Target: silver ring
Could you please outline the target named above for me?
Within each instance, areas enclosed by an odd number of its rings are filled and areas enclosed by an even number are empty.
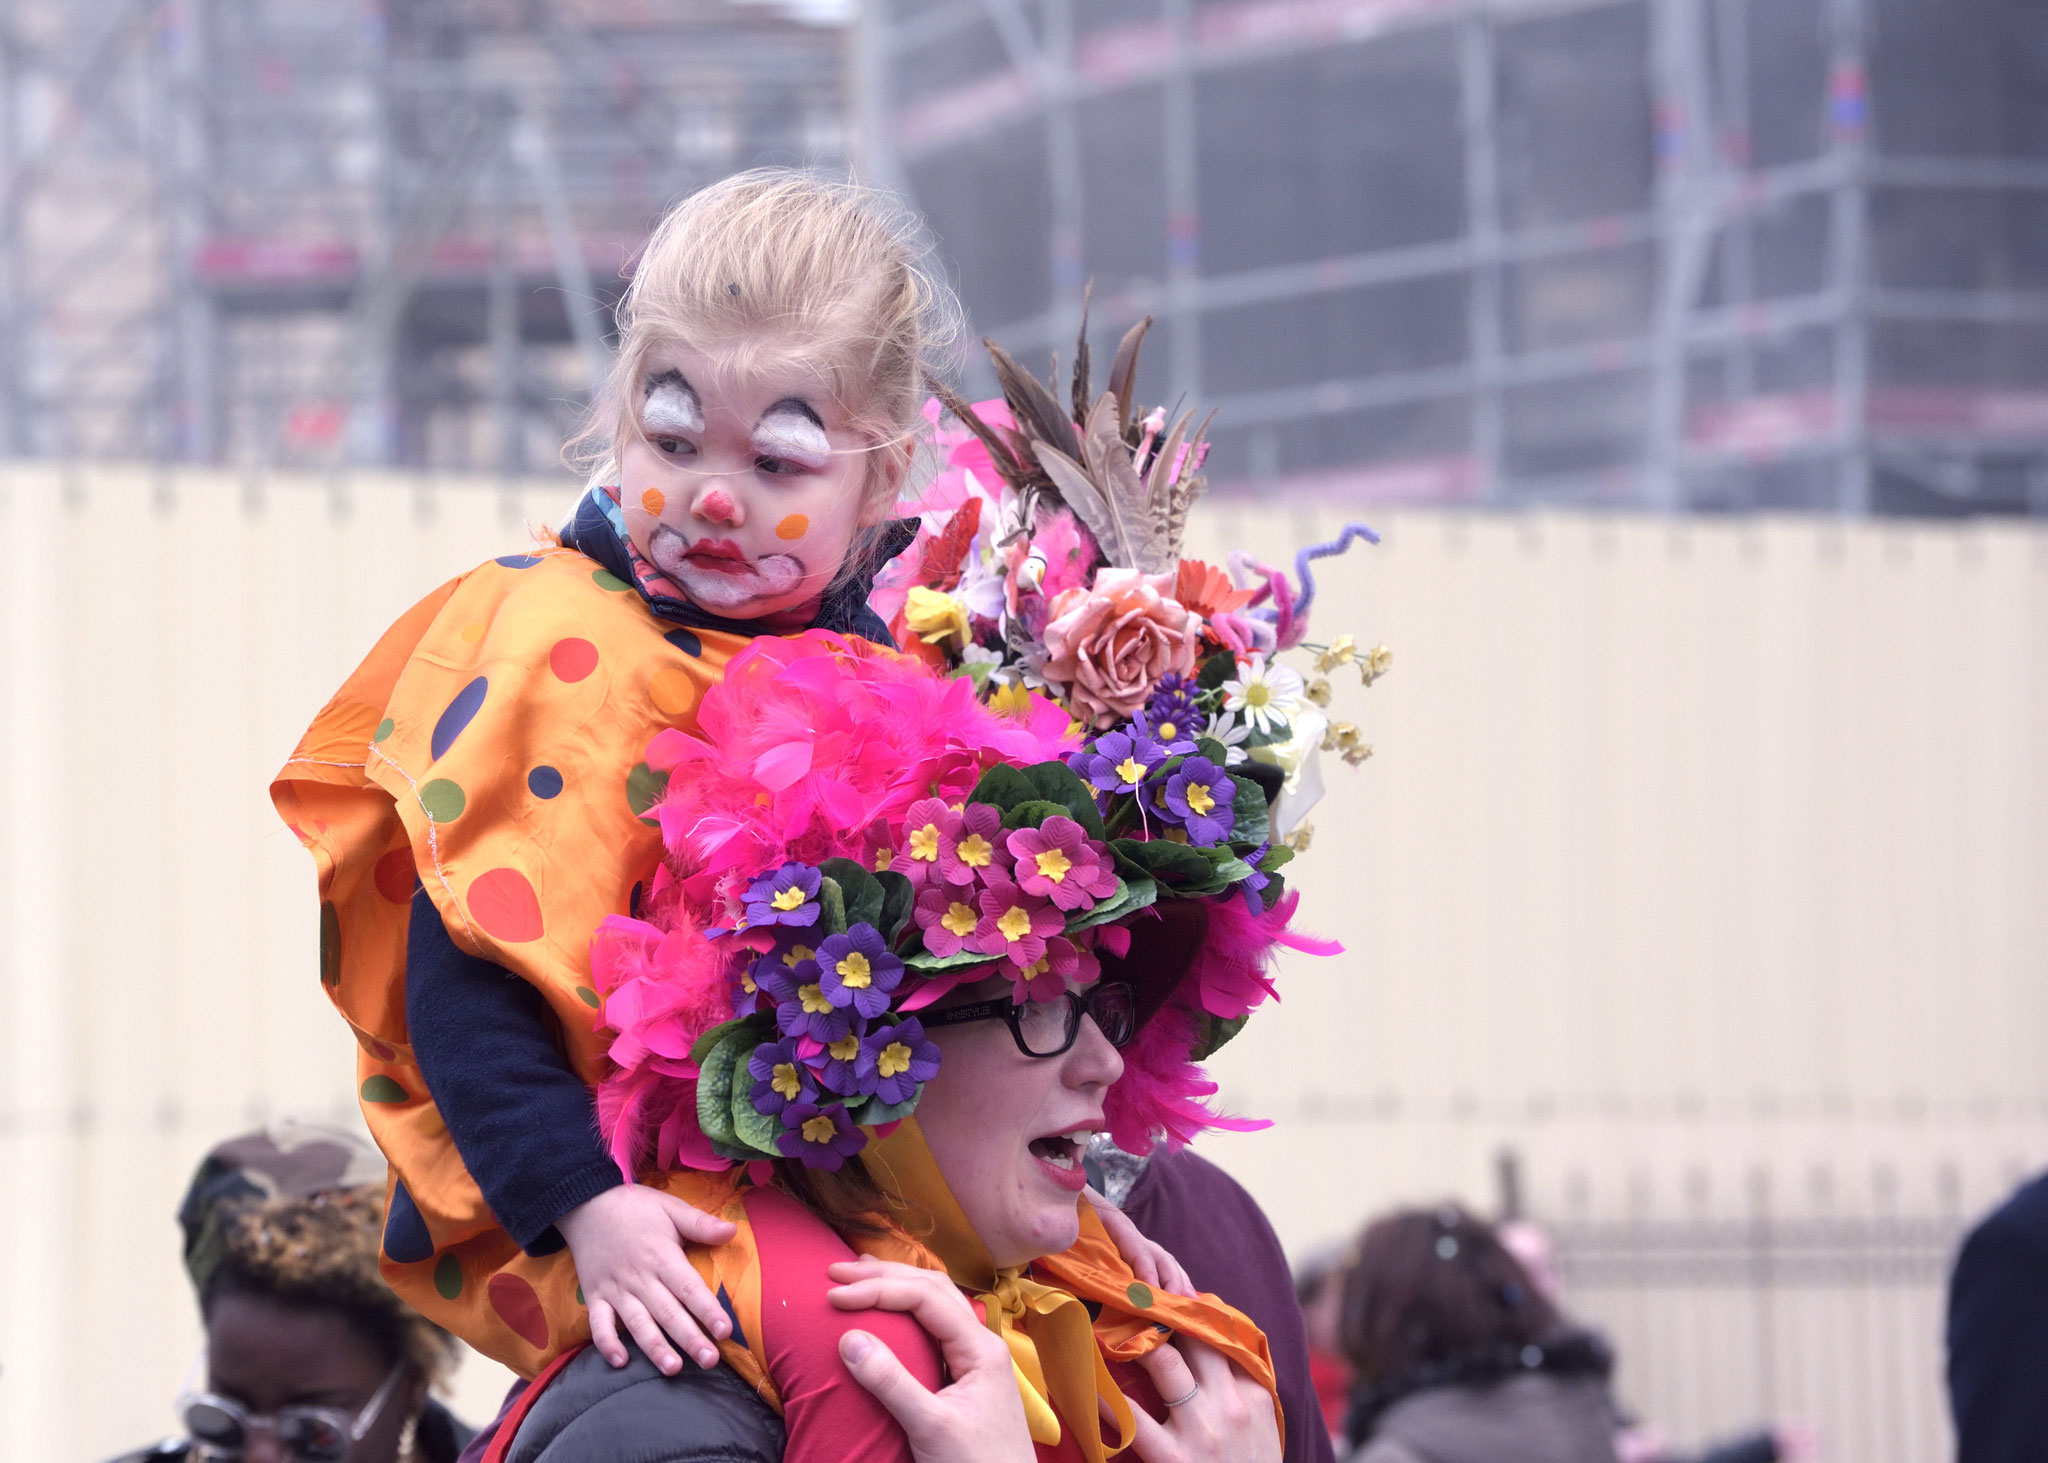
[[[1197,1382],[1182,1396],[1176,1399],[1163,1400],[1163,1405],[1168,1408],[1174,1408],[1185,1404],[1192,1400],[1201,1390],[1201,1385]]]

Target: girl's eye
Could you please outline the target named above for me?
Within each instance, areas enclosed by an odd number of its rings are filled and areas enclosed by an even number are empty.
[[[658,450],[669,456],[689,455],[694,452],[693,445],[679,438],[664,436],[657,436],[652,439]]]
[[[785,459],[770,457],[757,458],[757,470],[764,474],[773,476],[797,474],[803,470],[800,465]]]

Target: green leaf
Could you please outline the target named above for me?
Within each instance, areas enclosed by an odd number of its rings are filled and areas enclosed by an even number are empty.
[[[1217,690],[1224,682],[1235,677],[1236,659],[1234,653],[1227,651],[1218,651],[1204,660],[1196,678],[1198,686],[1205,690]]]
[[[878,1095],[867,1098],[857,1110],[850,1110],[849,1117],[856,1126],[867,1127],[897,1121],[914,1113],[922,1093],[922,1085],[907,1101],[894,1104],[884,1103]]]
[[[1004,826],[1009,829],[1040,826],[1047,818],[1055,816],[1070,817],[1069,809],[1064,804],[1043,799],[1033,798],[1015,804],[1004,815]]]
[[[901,936],[911,917],[914,905],[915,889],[907,876],[891,871],[882,871],[873,875],[882,891],[882,905],[877,927],[891,944]]]
[[[993,965],[998,957],[963,949],[951,956],[941,957],[923,949],[903,957],[906,968],[924,974],[930,974],[977,965]]]
[[[1129,879],[1120,879],[1116,895],[1100,903],[1092,910],[1069,917],[1067,932],[1072,933],[1115,921],[1153,904],[1158,896],[1158,885],[1151,877],[1139,876]]]
[[[703,1033],[693,1044],[689,1059],[701,1067],[712,1050],[723,1040],[746,1023],[746,1018],[735,1018],[712,1028]]]
[[[821,912],[818,924],[814,927],[820,936],[844,933],[848,926],[845,896],[838,882],[828,875],[822,878],[819,899]]]
[[[1249,1013],[1225,1020],[1203,1011],[1200,1020],[1200,1029],[1189,1059],[1197,1063],[1205,1061],[1216,1051],[1237,1035],[1248,1019]]]
[[[1240,859],[1226,847],[1201,850],[1205,856],[1214,856],[1214,875],[1217,886],[1222,887],[1241,882],[1251,876],[1254,871],[1252,866]]]
[[[884,888],[869,871],[852,859],[832,858],[820,865],[821,872],[839,888],[843,904],[843,916],[847,925],[866,923],[879,929],[884,903]]]
[[[735,1079],[733,1083],[731,1114],[734,1132],[740,1145],[753,1149],[759,1156],[780,1157],[775,1139],[783,1127],[780,1118],[763,1113],[755,1106],[751,1095],[752,1083],[751,1074],[744,1061],[735,1067]]]
[[[1269,847],[1266,852],[1258,861],[1258,868],[1269,875],[1293,860],[1296,855],[1294,849],[1283,843],[1276,842]]]
[[[707,1138],[715,1142],[733,1143],[738,1139],[733,1127],[732,1098],[736,1069],[755,1044],[750,1033],[735,1029],[711,1049],[701,1066],[697,1089],[698,1124]]]
[[[1039,798],[1062,805],[1069,816],[1079,823],[1090,838],[1100,840],[1104,837],[1101,818],[1091,787],[1063,762],[1053,761],[1033,765],[1024,769],[1024,775],[1033,784]]]
[[[1207,884],[1212,880],[1214,865],[1198,848],[1164,839],[1145,840],[1119,839],[1110,844],[1124,876],[1150,876],[1180,894]]]
[[[1195,743],[1197,754],[1203,756],[1219,767],[1224,767],[1228,761],[1228,749],[1226,745],[1209,737],[1197,737]]]
[[[1036,788],[1020,769],[1005,763],[997,763],[984,773],[969,796],[968,802],[993,805],[1006,812],[1015,804],[1038,796]]]
[[[1234,822],[1230,838],[1233,843],[1254,846],[1270,838],[1270,815],[1263,790],[1257,783],[1248,778],[1232,774],[1230,779],[1235,789],[1232,803]]]

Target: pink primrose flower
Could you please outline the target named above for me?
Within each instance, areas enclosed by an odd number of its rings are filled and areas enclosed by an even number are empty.
[[[952,838],[942,840],[939,853],[939,873],[948,884],[965,886],[999,877],[1001,843],[1003,838],[1001,811],[987,804],[967,804],[960,813],[958,830]]]
[[[939,880],[941,849],[959,838],[962,822],[961,815],[940,798],[928,797],[913,803],[907,812],[902,837],[889,866],[910,879],[913,885],[920,886]]]
[[[998,875],[981,890],[977,901],[982,917],[966,947],[979,953],[1005,957],[1020,968],[1029,968],[1045,955],[1047,937],[1064,929],[1064,916],[1050,904],[1027,894],[1008,879]]]
[[[922,935],[925,947],[931,954],[944,958],[960,953],[980,925],[981,912],[971,890],[938,884],[928,884],[918,893],[912,916]]]
[[[1046,938],[1044,954],[1037,960],[1027,965],[1010,964],[1005,971],[1013,980],[1012,1000],[1018,1003],[1056,999],[1066,990],[1090,984],[1100,976],[1100,963],[1092,953],[1061,934]]]
[[[1114,894],[1118,883],[1106,847],[1089,840],[1078,822],[1063,816],[1052,816],[1038,828],[1021,828],[1008,833],[1006,847],[1014,865],[1014,879],[1026,893],[1049,900],[1063,912],[1092,908],[1096,902]]]

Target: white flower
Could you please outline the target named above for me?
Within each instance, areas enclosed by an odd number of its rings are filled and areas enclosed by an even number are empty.
[[[1252,749],[1251,758],[1276,766],[1285,775],[1281,792],[1271,810],[1274,835],[1283,836],[1297,826],[1323,795],[1324,787],[1320,766],[1321,744],[1329,724],[1323,714],[1313,706],[1306,706],[1287,726],[1283,738]]]
[[[1302,677],[1290,668],[1268,661],[1265,655],[1256,653],[1238,658],[1239,678],[1222,683],[1225,710],[1240,714],[1251,727],[1265,735],[1283,726],[1297,714],[1305,689]]]
[[[985,665],[992,668],[1002,665],[1003,659],[1002,653],[971,641],[960,653],[961,663],[966,666]]]
[[[1240,724],[1226,711],[1210,714],[1203,736],[1224,745],[1226,753],[1226,767],[1239,765],[1247,761],[1247,754],[1242,745],[1248,734],[1247,728]]]

